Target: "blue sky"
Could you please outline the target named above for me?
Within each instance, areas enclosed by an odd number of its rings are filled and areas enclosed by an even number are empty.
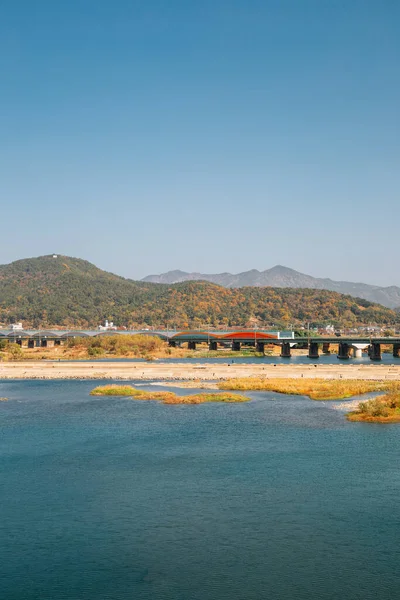
[[[0,262],[55,252],[85,258],[105,269],[133,278],[177,268],[203,272],[240,271],[283,264],[313,275],[399,286],[400,184],[400,3],[395,0],[275,0],[186,1],[70,0],[3,0],[0,9],[0,170],[1,231]]]

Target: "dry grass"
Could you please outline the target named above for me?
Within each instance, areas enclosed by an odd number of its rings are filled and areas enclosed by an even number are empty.
[[[343,399],[375,391],[384,391],[389,390],[392,384],[378,381],[356,380],[348,380],[342,379],[338,380],[295,378],[270,379],[266,378],[240,378],[228,380],[218,383],[218,388],[226,390],[255,391],[271,391],[285,394],[309,396],[312,400],[326,400]]]
[[[198,394],[185,396],[179,396],[174,394],[174,398],[169,398],[163,402],[166,404],[198,404],[210,402],[217,402],[230,403],[245,402],[250,401],[248,397],[242,395],[227,393],[215,393],[213,394],[202,393]]]
[[[99,386],[90,392],[92,396],[120,396],[129,397],[138,400],[154,400],[163,402],[165,404],[198,404],[210,402],[224,402],[228,403],[241,402],[245,402],[250,399],[243,395],[227,393],[203,393],[184,396],[179,396],[172,392],[166,391],[150,391],[140,390],[128,385],[107,385],[103,386]]]
[[[107,385],[103,386],[99,386],[90,392],[91,395],[96,396],[122,396],[129,397],[140,400],[157,400],[165,402],[175,397],[174,393],[166,391],[152,391],[148,392],[144,390],[140,390],[128,385]]]
[[[400,422],[400,381],[389,382],[358,380],[295,379],[240,378],[228,380],[217,384],[220,389],[238,390],[271,391],[294,395],[305,395],[314,400],[333,400],[349,398],[371,392],[387,391],[387,394],[359,403],[357,410],[348,413],[347,420],[371,423],[393,423]]]
[[[192,354],[187,349],[179,348],[171,348],[162,340],[156,336],[137,334],[125,334],[123,335],[106,335],[84,338],[79,337],[67,339],[61,346],[54,346],[29,348],[2,340],[0,342],[0,358],[4,361],[27,360],[39,360],[43,359],[52,360],[71,360],[105,358],[139,358],[145,360],[153,360],[159,358],[179,357],[183,358]]]
[[[97,387],[90,392],[90,395],[99,396],[132,396],[135,391],[139,391],[129,385],[123,385],[113,384],[111,385],[106,385]]]
[[[101,358],[137,358],[150,361],[162,358],[185,358],[192,355],[192,353],[182,348],[169,348],[166,344],[158,349],[149,351],[140,349],[123,347],[110,351],[101,349],[94,351],[85,346],[77,344],[73,347],[67,346],[60,346],[45,348],[36,348],[30,349],[23,347],[21,353],[16,356],[13,356],[5,352],[0,353],[0,357],[4,362],[18,360],[28,361],[45,360],[95,360]]]
[[[389,423],[400,422],[400,385],[397,381],[391,388],[387,394],[364,402],[360,402],[356,411],[353,411],[347,415],[348,420],[353,421],[381,423]]]

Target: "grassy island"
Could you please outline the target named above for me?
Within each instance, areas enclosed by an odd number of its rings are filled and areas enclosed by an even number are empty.
[[[366,380],[327,379],[285,378],[272,378],[248,377],[228,380],[218,383],[218,388],[223,390],[260,391],[270,391],[292,395],[304,395],[309,397],[314,400],[332,400],[345,399],[364,394],[369,392],[389,390],[392,384],[380,381]]]
[[[219,388],[227,391],[216,393],[203,393],[181,396],[169,391],[151,391],[141,390],[129,385],[110,385],[98,386],[90,392],[92,396],[123,396],[138,400],[152,400],[159,401],[165,404],[199,404],[209,402],[225,402],[229,403],[250,401],[248,397],[230,392],[234,390],[270,391],[292,395],[305,395],[314,400],[336,400],[345,399],[371,392],[381,391],[387,394],[359,403],[357,409],[347,414],[348,420],[353,421],[385,423],[400,422],[400,382],[364,381],[354,380],[292,379],[237,378],[218,383]]]
[[[392,382],[357,380],[296,379],[237,378],[218,383],[219,389],[238,390],[269,391],[293,395],[305,395],[314,400],[336,400],[345,399],[371,392],[383,391],[387,394],[359,403],[358,409],[347,414],[348,420],[356,422],[381,423],[389,423],[400,422],[400,381]]]
[[[384,395],[364,402],[360,402],[356,411],[353,411],[347,414],[348,420],[357,422],[378,423],[393,423],[400,422],[400,387],[398,386]]]
[[[139,390],[129,385],[106,385],[97,387],[91,391],[91,395],[96,396],[125,396],[137,400],[154,400],[159,401],[165,404],[198,404],[210,402],[224,402],[228,403],[243,402],[249,401],[248,397],[242,395],[229,393],[202,393],[185,396],[181,396],[169,391],[151,391]]]

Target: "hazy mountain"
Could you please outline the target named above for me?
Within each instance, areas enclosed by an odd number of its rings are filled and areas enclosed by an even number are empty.
[[[253,286],[258,287],[267,287],[324,289],[369,300],[390,308],[400,307],[400,288],[395,286],[383,287],[361,283],[357,283],[342,281],[335,281],[328,278],[316,278],[283,266],[279,265],[264,271],[252,270],[237,274],[224,273],[218,274],[187,273],[179,270],[172,271],[159,275],[150,275],[144,278],[143,282],[164,283],[170,284],[185,281],[202,280],[207,281],[230,288]]]
[[[172,284],[160,284],[130,280],[104,271],[84,260],[58,255],[50,255],[21,260],[0,267],[0,321],[4,324],[21,321],[26,328],[31,326],[45,328],[53,326],[94,328],[106,319],[113,320],[117,326],[136,327],[204,327],[208,326],[229,327],[273,326],[283,328],[289,323],[328,323],[354,325],[372,322],[380,324],[392,324],[398,318],[395,312],[377,304],[326,290],[285,288],[281,287],[247,287],[228,289],[206,281],[188,281]],[[284,280],[281,272],[280,286]]]

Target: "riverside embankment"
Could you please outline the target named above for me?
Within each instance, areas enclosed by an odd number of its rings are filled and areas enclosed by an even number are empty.
[[[359,365],[355,364],[339,364],[335,365],[325,364],[239,364],[233,363],[197,364],[181,362],[176,363],[138,362],[65,362],[29,361],[0,363],[0,379],[93,379],[189,381],[196,380],[223,380],[239,377],[304,378],[379,380],[400,380],[400,365],[376,364]]]

